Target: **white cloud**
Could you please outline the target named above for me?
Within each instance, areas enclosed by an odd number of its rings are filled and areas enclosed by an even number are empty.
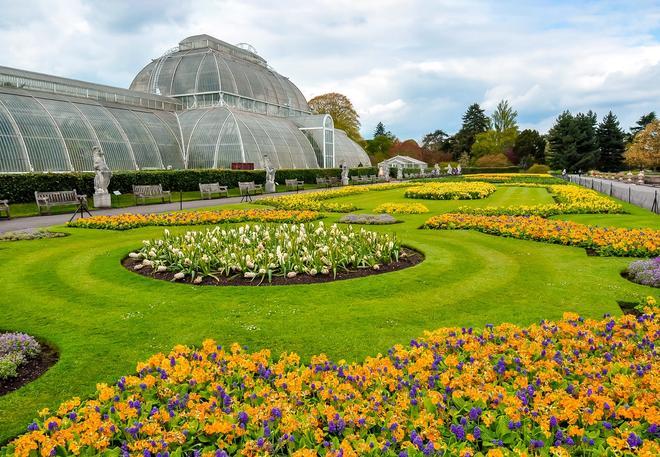
[[[406,0],[324,0],[307,2],[284,0],[278,2],[229,0],[112,2],[73,0],[12,2],[0,0],[0,64],[125,87],[145,64],[189,34],[207,33],[229,42],[249,42],[280,72],[290,77],[308,98],[331,90],[347,94],[361,114],[364,134],[368,134],[379,120],[400,137],[419,137],[437,127],[453,133],[460,125],[460,117],[469,103],[478,102],[489,111],[504,97],[518,110],[520,124],[546,130],[560,111],[594,109],[601,116],[612,108],[626,128],[647,111],[660,109],[660,9],[654,0],[638,2],[632,15],[626,3],[574,2],[501,2]]]

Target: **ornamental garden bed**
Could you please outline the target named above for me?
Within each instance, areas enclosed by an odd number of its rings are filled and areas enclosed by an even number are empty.
[[[339,279],[346,279],[395,270],[411,266],[421,261],[422,255],[402,247],[395,235],[376,232],[351,226],[327,225],[320,222],[307,224],[282,224],[278,225],[248,224],[237,226],[219,226],[214,228],[177,234],[164,230],[162,238],[143,241],[143,247],[135,252],[131,252],[122,263],[133,271],[157,278],[203,285],[207,284],[228,285],[295,284],[333,281]]]
[[[342,280],[366,277],[400,270],[414,266],[422,262],[424,258],[423,253],[405,247],[401,250],[402,255],[398,260],[381,266],[376,270],[372,268],[361,268],[345,271],[338,271],[336,276],[319,274],[312,276],[308,274],[298,274],[292,278],[281,276],[273,276],[270,282],[265,278],[256,277],[251,279],[236,275],[230,277],[220,276],[216,278],[208,277],[203,278],[201,282],[195,283],[191,277],[176,280],[173,272],[157,272],[153,267],[147,267],[134,271],[135,266],[141,264],[140,260],[127,257],[122,260],[122,264],[125,268],[147,277],[167,281],[174,281],[190,285],[213,286],[267,286],[290,285],[324,283]]]
[[[19,350],[11,352],[20,352],[22,361],[15,369],[15,374],[7,377],[0,375],[0,396],[7,394],[33,381],[38,378],[43,374],[59,360],[59,355],[56,349],[47,343],[24,334],[2,333],[0,339],[6,343],[9,341],[8,337],[15,336],[22,336],[30,341],[30,346],[36,346],[36,348],[23,345],[19,348],[16,344],[9,342],[8,344]],[[9,348],[3,343],[0,349],[3,353],[0,357],[0,364],[2,364],[2,358],[9,353]]]

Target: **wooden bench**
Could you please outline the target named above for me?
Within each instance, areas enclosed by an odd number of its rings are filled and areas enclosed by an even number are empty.
[[[294,190],[297,192],[302,189],[304,189],[304,181],[296,179],[285,179],[285,182],[286,190]]]
[[[330,184],[328,179],[321,177],[316,177],[316,184],[321,187],[330,187]]]
[[[213,194],[217,193],[219,197],[221,193],[229,197],[228,188],[227,186],[220,186],[219,183],[199,183],[199,187],[202,199],[212,199]]]
[[[660,175],[648,175],[644,176],[644,183],[653,186],[660,186]]]
[[[3,217],[7,217],[5,218],[10,219],[10,212],[8,200],[0,200],[0,213],[5,213],[5,216],[1,216]]]
[[[49,214],[52,207],[57,206],[63,206],[80,205],[84,203],[86,208],[86,196],[77,194],[76,189],[68,191],[59,191],[43,192],[35,191],[35,198],[39,211],[40,216],[44,211]]]
[[[166,197],[171,204],[171,191],[164,191],[161,184],[157,185],[133,185],[132,189],[134,196],[136,205],[140,205],[139,204],[140,199],[146,205],[146,199],[160,198],[164,204]]]
[[[240,197],[241,195],[241,202],[246,201],[252,201],[252,195],[259,193],[263,194],[263,185],[259,184],[255,184],[254,182],[238,182]]]

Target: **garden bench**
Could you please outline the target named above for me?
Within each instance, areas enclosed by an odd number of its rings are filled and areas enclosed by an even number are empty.
[[[1,216],[3,217],[7,217],[5,218],[10,219],[10,212],[8,200],[0,200],[0,214],[5,212],[5,216]]]
[[[646,175],[648,176],[644,176],[644,183],[653,186],[660,186],[660,175],[650,175],[652,176]]]
[[[138,205],[140,200],[141,200],[143,204],[146,204],[146,199],[151,198],[160,198],[163,203],[165,202],[165,198],[169,198],[168,199],[171,204],[171,191],[164,191],[161,184],[157,185],[133,185],[132,188],[135,200],[136,205]]]
[[[202,199],[207,199],[205,198],[211,199],[214,193],[220,194],[224,194],[229,198],[228,187],[226,186],[220,186],[219,183],[199,183],[199,187]]]
[[[325,187],[330,187],[330,184],[329,179],[321,177],[317,177],[316,179],[316,183],[318,186]]]
[[[294,190],[297,192],[302,189],[304,189],[304,181],[296,179],[285,179],[285,182],[286,190]]]
[[[259,184],[255,184],[254,182],[238,182],[239,190],[241,197],[241,202],[246,201],[252,201],[251,196],[259,193],[263,194],[263,185]]]
[[[341,185],[341,180],[337,177],[329,177],[327,180],[328,184],[327,187],[336,187]]]
[[[52,207],[57,206],[84,205],[86,208],[86,196],[77,194],[76,189],[68,191],[57,191],[43,192],[35,191],[35,198],[39,211],[40,216],[44,211],[49,214]]]

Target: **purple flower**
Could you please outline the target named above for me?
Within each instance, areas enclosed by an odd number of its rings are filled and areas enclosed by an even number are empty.
[[[531,440],[530,445],[531,443],[532,448],[536,449],[545,447],[544,446],[544,442],[541,440]]]
[[[478,426],[474,428],[473,433],[474,438],[477,440],[481,439],[481,431],[479,427]]]
[[[558,425],[558,421],[556,417],[555,416],[551,416],[549,422],[550,429],[551,428],[556,428]]]
[[[469,416],[472,421],[477,421],[479,418],[482,412],[482,409],[477,407],[473,407],[469,412]]]
[[[450,430],[455,436],[459,441],[464,441],[466,436],[463,426],[455,424],[450,425]]]
[[[627,439],[627,442],[630,447],[633,448],[641,447],[644,441],[633,432],[631,432]]]
[[[241,426],[245,427],[249,420],[249,417],[247,413],[243,411],[240,411],[238,415],[238,421]]]

